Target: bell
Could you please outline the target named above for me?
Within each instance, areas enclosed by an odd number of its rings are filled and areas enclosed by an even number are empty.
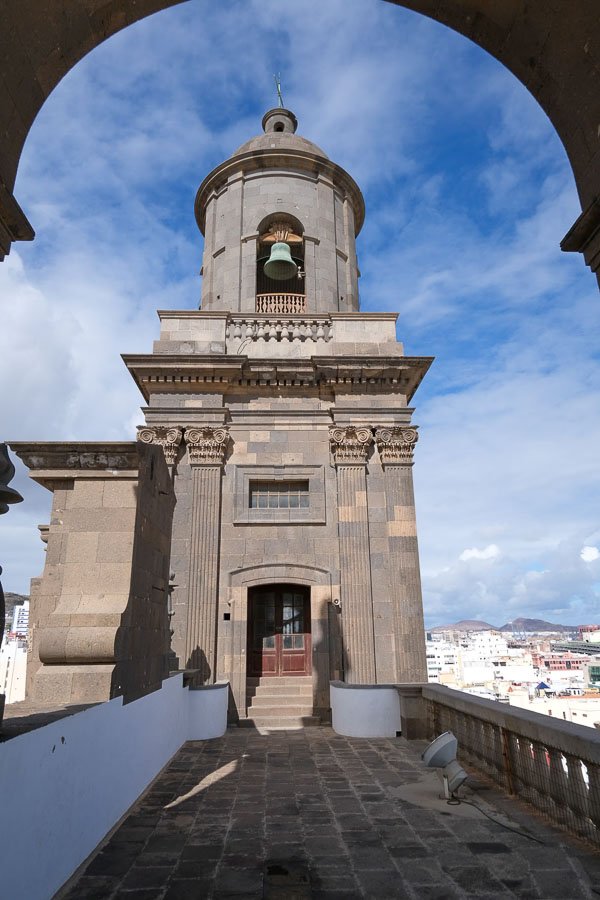
[[[288,244],[284,242],[277,242],[272,245],[269,259],[264,266],[264,273],[270,278],[277,281],[287,280],[295,276],[298,270],[298,267],[291,257],[290,248]]]

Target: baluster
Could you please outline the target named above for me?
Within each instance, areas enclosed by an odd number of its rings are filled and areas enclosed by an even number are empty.
[[[252,338],[254,333],[254,324],[251,322],[247,322],[246,325],[246,338]]]
[[[324,329],[323,324],[324,323],[320,322],[317,327],[316,336],[316,340],[323,340],[325,336],[325,332]]]
[[[482,744],[480,758],[483,770],[489,775],[495,775],[493,760],[494,738],[493,726],[490,723],[482,721],[480,735]]]
[[[600,829],[600,767],[594,763],[586,762],[589,783],[588,798],[588,802],[589,816],[597,829]]]
[[[519,741],[518,737],[512,732],[507,732],[505,729],[504,734],[506,759],[507,763],[507,770],[512,786],[511,793],[517,794],[526,789],[527,770],[526,766],[531,764],[531,748],[529,742],[525,741]],[[527,757],[521,756],[521,753],[527,753]]]
[[[564,820],[566,812],[568,811],[568,781],[564,766],[563,757],[562,753],[557,749],[549,747],[547,750],[549,758],[549,790],[550,796],[555,806],[554,815],[558,821]]]
[[[234,330],[233,334],[234,338],[240,338],[242,333],[241,324],[240,320],[236,320],[234,324]]]
[[[533,777],[533,788],[537,795],[536,806],[546,812],[551,812],[549,757],[545,745],[536,741],[532,743],[533,753],[533,767],[532,771]]]
[[[568,792],[566,801],[575,818],[578,833],[588,837],[593,829],[588,816],[588,787],[585,780],[581,761],[578,757],[571,754],[565,753],[568,773]]]

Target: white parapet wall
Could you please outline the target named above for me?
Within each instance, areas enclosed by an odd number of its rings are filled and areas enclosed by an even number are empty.
[[[332,727],[339,734],[352,737],[395,737],[401,731],[401,710],[399,693],[394,685],[371,685],[349,684],[341,682],[330,682],[330,691],[332,718]]]
[[[0,868],[2,872],[1,897],[49,900],[113,827],[186,740],[204,740],[222,736],[226,730],[229,687],[227,683],[191,690],[183,687],[183,674],[165,680],[161,689],[126,705],[118,698],[16,737],[0,745]]]

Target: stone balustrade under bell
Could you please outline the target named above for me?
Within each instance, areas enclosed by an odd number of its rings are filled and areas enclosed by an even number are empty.
[[[333,337],[333,325],[330,317],[321,317],[287,316],[283,317],[255,315],[251,316],[231,316],[227,324],[226,335],[228,339],[260,341],[287,341],[294,342],[315,341],[330,341]]]

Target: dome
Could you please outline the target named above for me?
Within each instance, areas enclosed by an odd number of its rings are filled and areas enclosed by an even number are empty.
[[[247,153],[268,150],[294,150],[303,152],[326,159],[329,158],[320,147],[307,139],[295,134],[297,126],[297,119],[291,111],[283,108],[275,108],[267,112],[263,118],[262,123],[265,133],[254,137],[242,144],[231,156],[235,157]]]

